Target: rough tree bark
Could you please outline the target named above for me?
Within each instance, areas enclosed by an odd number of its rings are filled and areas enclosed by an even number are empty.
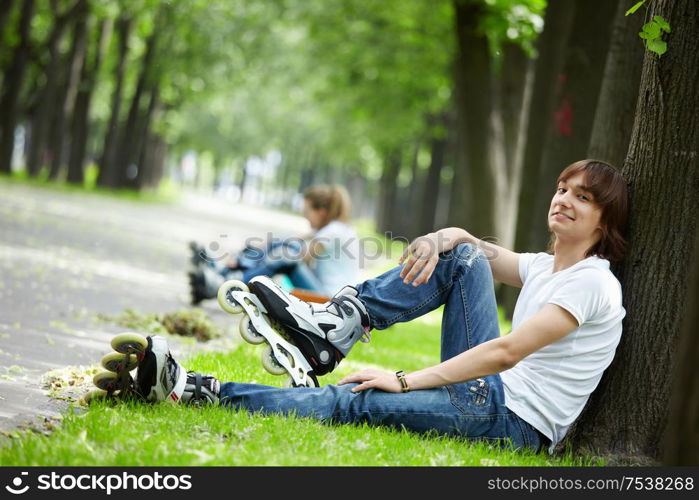
[[[668,50],[661,58],[650,52],[645,54],[635,121],[629,150],[622,171],[630,185],[631,205],[628,235],[629,250],[623,265],[616,270],[623,288],[626,313],[622,338],[614,361],[608,369],[569,436],[574,448],[582,452],[611,456],[617,462],[649,463],[660,460],[662,438],[668,419],[673,370],[683,312],[687,310],[689,278],[697,226],[699,198],[699,4],[694,0],[656,0],[650,4],[650,16],[661,15],[671,24],[672,32],[666,35]],[[696,372],[696,358],[691,369]]]
[[[620,169],[627,152],[634,120],[643,59],[643,45],[638,37],[639,27],[635,19],[625,16],[625,12],[634,4],[634,0],[620,1],[615,17],[610,44],[605,67],[602,85],[595,115],[587,157],[605,160]]]
[[[12,167],[12,156],[14,148],[14,136],[19,106],[18,101],[29,54],[30,44],[30,30],[34,9],[34,0],[23,0],[18,27],[19,42],[14,51],[13,58],[6,71],[3,80],[3,90],[0,100],[0,108],[2,112],[0,116],[0,172],[11,173]]]

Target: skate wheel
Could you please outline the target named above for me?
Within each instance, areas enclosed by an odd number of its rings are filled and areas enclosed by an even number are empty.
[[[107,391],[100,389],[94,389],[85,394],[80,400],[79,403],[85,406],[89,405],[93,401],[102,400],[107,398]]]
[[[249,293],[249,289],[246,284],[238,280],[230,280],[223,283],[220,287],[218,291],[217,297],[219,304],[223,310],[231,314],[239,314],[245,309],[232,297],[231,292],[241,291],[244,292]]]
[[[143,354],[148,346],[148,340],[142,335],[135,333],[123,333],[115,336],[111,341],[112,348],[119,353],[126,354],[134,354],[138,353]]]
[[[101,363],[103,367],[111,372],[118,373],[122,372],[125,368],[128,372],[134,369],[138,366],[138,360],[137,356],[130,354],[125,354],[118,352],[114,352],[106,355],[102,358]]]
[[[252,324],[250,317],[246,315],[239,323],[239,331],[242,338],[247,342],[251,344],[257,345],[262,343],[265,341],[265,337],[258,332]]]
[[[100,372],[93,377],[93,382],[96,387],[105,391],[113,391],[121,389],[119,376],[115,373],[111,372]]]
[[[286,369],[278,362],[276,356],[275,356],[271,346],[267,345],[263,350],[261,354],[261,359],[263,367],[266,371],[273,375],[282,375],[287,373]]]
[[[309,374],[307,378],[307,382],[305,387],[320,387],[318,381],[314,374]],[[281,387],[290,388],[304,387],[303,385],[296,385],[293,380],[293,379],[290,375]]]

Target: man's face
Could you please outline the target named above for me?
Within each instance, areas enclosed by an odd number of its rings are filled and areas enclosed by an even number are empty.
[[[570,241],[584,241],[589,240],[592,245],[600,238],[599,228],[602,211],[593,196],[587,189],[584,183],[584,173],[580,172],[558,183],[556,192],[552,199],[548,215],[548,222],[550,230],[555,233],[558,239]]]

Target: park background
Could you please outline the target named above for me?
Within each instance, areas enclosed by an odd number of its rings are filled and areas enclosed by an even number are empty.
[[[699,464],[697,353],[698,276],[697,211],[699,204],[699,7],[694,0],[435,0],[244,0],[4,0],[0,5],[0,183],[2,214],[3,354],[10,354],[38,304],[54,299],[65,284],[56,268],[63,264],[97,268],[101,257],[127,277],[137,273],[151,288],[169,288],[166,276],[184,267],[184,243],[189,239],[221,243],[222,236],[239,241],[252,234],[302,228],[297,217],[302,190],[315,183],[338,183],[348,188],[361,234],[403,241],[452,224],[517,251],[542,251],[549,240],[544,218],[558,172],[571,162],[588,157],[603,159],[620,169],[630,184],[631,200],[628,259],[614,269],[623,286],[627,314],[618,354],[566,441],[570,449],[614,463]],[[37,276],[17,271],[32,258],[42,260],[52,286],[33,291]],[[49,315],[76,308],[71,294],[36,320],[60,331],[61,325]],[[517,292],[503,287],[496,290],[505,318],[511,316]],[[118,225],[124,231],[109,249],[91,246]],[[23,363],[7,361],[2,385],[16,382]],[[115,314],[125,308],[100,304],[87,310]],[[62,227],[73,216],[86,224],[78,230]],[[149,310],[163,312],[174,305],[154,302]],[[68,251],[77,246],[86,251],[77,258]],[[143,266],[118,265],[122,257]],[[32,388],[37,376],[19,380]],[[182,280],[171,287],[182,293]],[[124,241],[142,238],[127,248]]]

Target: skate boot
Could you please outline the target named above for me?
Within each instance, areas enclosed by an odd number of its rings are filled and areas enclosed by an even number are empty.
[[[197,305],[206,299],[215,298],[220,286],[225,280],[221,275],[211,268],[201,266],[195,270],[188,273],[189,283],[190,283],[191,301],[192,305]]]
[[[220,306],[229,313],[245,312],[246,316],[240,322],[240,332],[243,339],[252,344],[268,343],[262,354],[262,366],[272,374],[290,374],[292,386],[319,386],[317,377],[331,372],[348,353],[358,340],[369,341],[369,318],[364,306],[358,298],[356,289],[346,286],[326,304],[313,304],[302,301],[283,290],[269,278],[262,276],[252,279],[249,284],[250,294],[247,286],[240,282],[230,281],[220,287],[218,297]]]
[[[115,352],[105,355],[102,359],[102,365],[107,371],[94,375],[93,382],[99,389],[91,392],[83,398],[88,404],[91,399],[118,397],[122,399],[135,399],[149,402],[168,401],[174,403],[179,402],[185,388],[187,375],[184,369],[171,355],[166,338],[159,336],[144,337],[134,333],[124,333],[114,337],[110,343]],[[137,370],[135,379],[130,373],[135,369]]]
[[[210,262],[207,252],[205,248],[194,241],[190,241],[189,246],[191,253],[190,261],[192,265],[195,269],[201,266],[209,266]]]

